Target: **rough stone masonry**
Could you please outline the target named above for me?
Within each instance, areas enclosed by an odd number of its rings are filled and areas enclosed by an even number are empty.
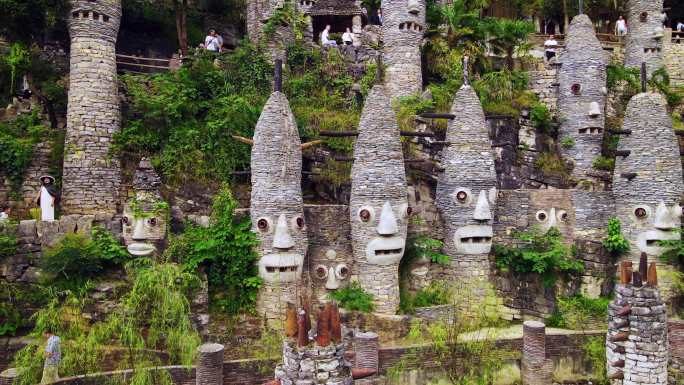
[[[647,72],[649,76],[657,69],[663,66],[662,38],[664,33],[663,24],[665,17],[662,0],[629,0],[627,3],[628,12],[627,16],[628,30],[625,43],[625,67],[639,68],[642,62],[646,62]]]
[[[116,213],[121,180],[119,160],[109,155],[109,149],[113,134],[120,130],[120,109],[117,84],[115,46],[121,18],[121,0],[83,1],[72,1],[72,7],[68,22],[71,40],[70,73],[70,83],[68,97],[67,124],[63,170],[62,209],[63,214],[75,214]]]
[[[558,110],[561,123],[560,130],[562,155],[574,163],[572,175],[576,182],[589,179],[587,173],[593,170],[592,163],[601,153],[605,118],[604,113],[607,93],[606,82],[606,56],[596,36],[592,22],[587,15],[581,14],[573,18],[566,36],[566,48],[558,60],[561,66],[558,72]]]
[[[384,47],[383,58],[387,67],[385,83],[389,94],[392,98],[419,94],[422,90],[422,77],[420,48],[425,28],[425,0],[383,0],[381,5],[383,20],[382,30]]]

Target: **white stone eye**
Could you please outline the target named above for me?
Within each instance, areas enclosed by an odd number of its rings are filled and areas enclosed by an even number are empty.
[[[410,217],[413,212],[413,208],[406,203],[407,204],[404,204],[400,205],[399,212],[400,217],[402,218],[406,218]]]
[[[338,264],[335,269],[335,273],[338,279],[342,280],[348,278],[350,273],[350,270],[346,264]]]
[[[535,217],[538,222],[546,222],[548,219],[548,215],[546,211],[542,210],[541,210],[536,213]]]
[[[314,270],[314,274],[316,278],[322,280],[326,279],[328,275],[328,271],[327,267],[321,264],[320,264],[316,266]]]
[[[471,189],[463,188],[457,188],[453,194],[453,198],[456,203],[462,204],[466,204],[471,202],[472,200],[472,194],[470,190]]]
[[[646,206],[639,206],[634,208],[633,213],[634,218],[638,220],[644,220],[648,218],[650,216],[651,212],[650,207]]]
[[[557,213],[557,220],[561,222],[567,222],[569,218],[569,214],[564,210],[559,210]]]
[[[375,218],[375,212],[373,208],[369,206],[363,206],[358,210],[357,214],[357,218],[362,222],[372,222]]]
[[[291,228],[296,231],[301,231],[305,229],[305,222],[303,217],[298,215],[294,216],[291,220]]]
[[[130,221],[128,216],[123,216],[121,220],[122,224],[125,226],[130,225]]]
[[[271,232],[273,228],[272,223],[270,219],[265,217],[260,217],[262,218],[257,219],[256,226],[259,232],[263,233],[267,233]]]

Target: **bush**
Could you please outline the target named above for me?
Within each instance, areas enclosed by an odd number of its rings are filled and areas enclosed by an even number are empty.
[[[419,236],[409,239],[403,263],[412,261],[416,259],[425,258],[434,263],[445,265],[449,263],[451,259],[448,255],[442,253],[441,250],[444,245],[442,241],[425,236]]]
[[[596,336],[588,337],[583,347],[585,357],[591,362],[592,374],[592,380],[597,385],[608,385],[610,382],[607,376],[606,363],[606,342],[604,337]]]
[[[599,156],[592,162],[592,166],[594,169],[608,171],[613,171],[615,166],[615,158],[609,158],[601,156]]]
[[[419,290],[414,294],[402,289],[400,293],[400,311],[405,314],[410,314],[414,312],[415,308],[449,304],[450,292],[447,283],[440,281],[434,281],[428,286]]]
[[[18,244],[16,236],[5,231],[0,231],[0,261],[7,257],[11,257],[11,256],[15,255],[18,249]]]
[[[569,297],[562,297],[557,299],[557,308],[553,315],[547,321],[547,326],[554,327],[565,328],[575,330],[584,330],[593,326],[602,327],[608,315],[608,306],[611,300],[610,298],[601,297],[596,299],[593,299],[580,295]]]
[[[561,142],[561,146],[566,149],[570,149],[574,147],[575,146],[575,142],[573,138],[569,137],[565,137]]]
[[[45,134],[46,129],[40,122],[39,115],[35,112],[28,115],[20,115],[15,120],[5,123],[0,123],[0,168],[9,181],[13,192],[18,193],[24,178],[24,173],[29,166],[33,158],[33,153],[36,145]]]
[[[612,218],[608,221],[607,228],[607,234],[602,243],[604,248],[614,256],[619,255],[629,250],[630,246],[628,241],[624,237],[621,232],[621,224],[619,218]]]
[[[551,122],[551,115],[546,105],[539,103],[535,104],[530,112],[530,118],[534,127],[542,131],[547,133],[551,132],[552,125]]]
[[[185,270],[195,272],[201,267],[206,269],[213,304],[229,314],[235,314],[241,311],[253,311],[257,293],[261,284],[256,265],[258,258],[255,247],[258,243],[256,236],[251,230],[250,218],[239,219],[234,216],[237,203],[226,184],[220,191],[214,199],[210,224],[206,228],[188,223],[183,234],[171,240],[170,244],[165,253],[166,258],[180,262]]]
[[[503,271],[512,270],[519,273],[534,273],[540,275],[545,286],[552,286],[556,281],[557,277],[580,273],[585,269],[582,261],[574,259],[576,252],[575,248],[565,244],[562,234],[557,228],[553,227],[544,233],[538,228],[534,228],[530,231],[524,232],[515,232],[513,236],[524,243],[520,246],[512,247],[500,245],[494,245],[494,251],[496,258],[496,266]]]
[[[330,293],[328,297],[338,302],[339,306],[351,311],[360,311],[365,313],[369,313],[373,311],[375,307],[373,300],[373,296],[365,291],[358,282],[355,281],[345,288],[339,289]]]

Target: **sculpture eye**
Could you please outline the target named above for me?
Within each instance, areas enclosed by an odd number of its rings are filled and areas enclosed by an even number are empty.
[[[305,223],[304,218],[300,216],[297,216],[291,219],[291,225],[294,230],[302,231],[305,227]]]
[[[640,21],[642,22],[646,22],[648,17],[648,12],[643,11],[639,16]]]
[[[124,225],[128,225],[129,223],[129,218],[127,216],[123,216],[121,220]]]
[[[328,274],[328,269],[323,265],[317,265],[315,269],[315,274],[316,278],[320,279],[324,279],[327,278]]]
[[[457,192],[456,197],[457,200],[462,203],[465,203],[468,197],[468,195],[466,191],[465,191],[462,190]]]
[[[559,221],[566,222],[569,218],[569,214],[565,211],[562,210],[558,212],[557,216]]]
[[[411,216],[411,215],[413,212],[413,208],[410,206],[409,205],[406,209],[406,216]]]
[[[581,91],[581,87],[580,84],[576,83],[571,85],[571,91],[574,95],[578,95]]]
[[[359,214],[360,217],[363,222],[368,222],[370,219],[371,215],[369,210],[365,209],[364,209],[360,211]]]
[[[153,217],[148,220],[149,225],[154,226],[158,225],[157,224],[157,219]]]
[[[648,214],[645,208],[639,207],[634,210],[634,214],[637,218],[642,219],[646,218],[648,215]]]
[[[265,232],[268,231],[269,227],[268,220],[264,218],[260,218],[257,222],[257,227],[261,232]]]
[[[349,275],[350,272],[348,266],[345,264],[340,264],[336,266],[335,273],[339,280],[340,279],[346,279]]]
[[[546,212],[544,211],[540,211],[536,213],[536,217],[537,221],[542,222],[546,221],[548,218],[548,216]]]

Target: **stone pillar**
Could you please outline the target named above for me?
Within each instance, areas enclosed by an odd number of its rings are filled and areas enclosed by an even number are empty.
[[[277,366],[275,370],[275,377],[282,384],[295,384],[299,385],[310,384],[350,385],[354,383],[351,373],[351,364],[343,357],[348,344],[344,341],[338,344],[332,343],[325,347],[319,346],[315,343],[308,346],[298,347],[294,341],[289,340],[283,342],[283,364]]]
[[[551,360],[546,359],[545,334],[545,325],[537,321],[525,321],[523,325],[523,347],[521,375],[523,385],[546,385],[551,384],[553,368],[553,364]]]
[[[196,374],[196,385],[223,385],[223,362],[224,346],[216,343],[207,343],[198,347],[198,354]]]
[[[625,67],[640,68],[642,62],[646,62],[648,76],[655,70],[663,66],[663,45],[662,41],[664,33],[663,28],[664,15],[663,10],[663,0],[628,0],[627,5],[628,10],[627,17],[627,23],[628,31],[625,43]]]
[[[669,383],[676,384],[677,376],[681,377],[684,376],[684,320],[672,320],[668,322],[668,338],[670,345],[670,352],[669,368],[672,375],[669,379]]]
[[[372,332],[367,332],[365,333],[355,333],[354,338],[354,347],[355,357],[354,368],[363,369],[371,369],[377,372],[379,369],[379,338],[377,334]]]
[[[70,81],[68,97],[67,124],[63,170],[62,203],[62,214],[87,214],[104,213],[113,214],[117,211],[118,193],[121,181],[119,159],[112,158],[109,153],[112,135],[120,130],[120,108],[119,104],[115,48],[121,15],[121,0],[102,0],[98,1],[74,0],[68,21],[71,40],[70,61]]]
[[[383,20],[382,30],[384,47],[383,52],[383,59],[386,66],[386,72],[385,81],[390,97],[394,98],[412,95],[419,95],[422,91],[422,73],[420,48],[425,28],[425,0],[383,0],[381,5]]]
[[[12,385],[15,383],[16,379],[19,375],[17,369],[13,368],[10,368],[0,373],[0,385]]]

